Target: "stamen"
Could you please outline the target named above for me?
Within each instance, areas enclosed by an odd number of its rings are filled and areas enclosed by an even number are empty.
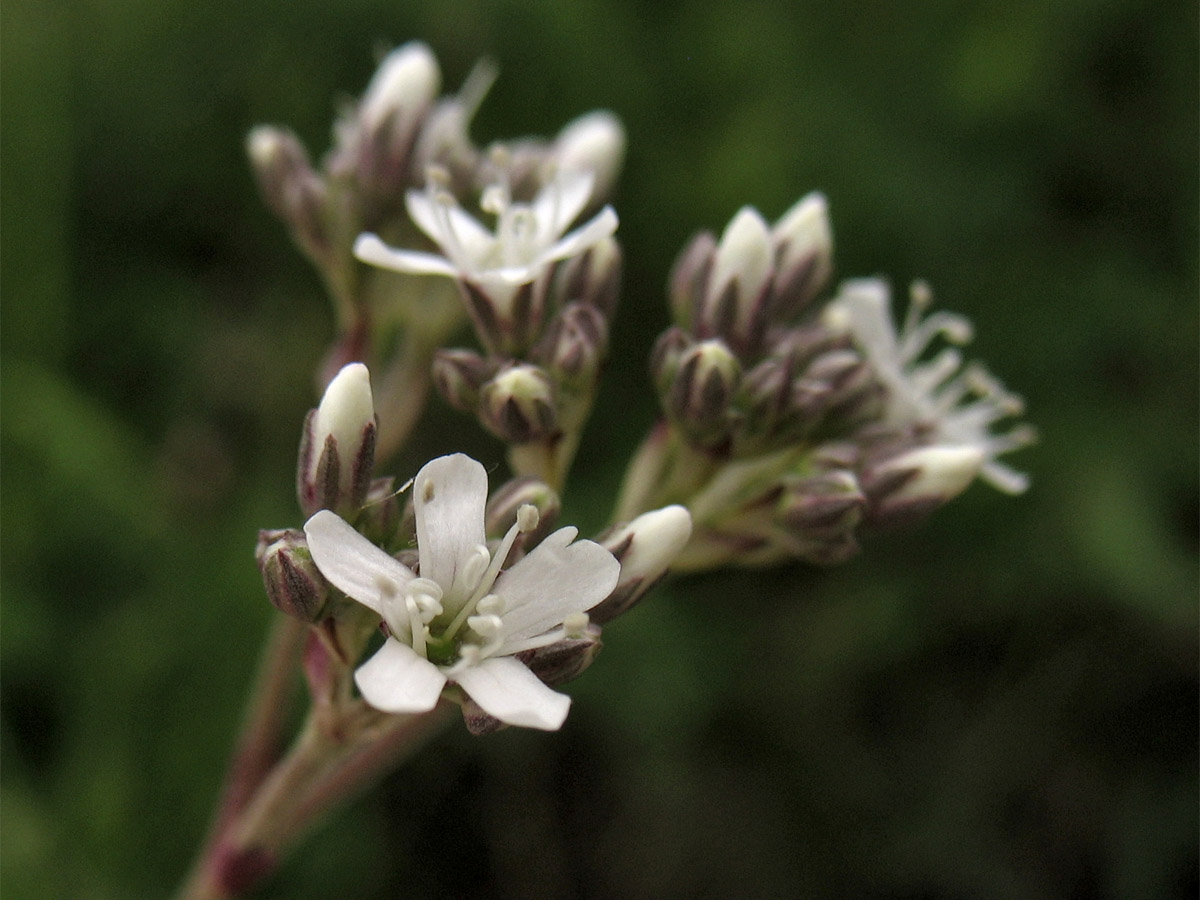
[[[493,557],[487,570],[480,579],[474,592],[455,617],[444,633],[444,639],[451,639],[469,616],[475,613],[477,605],[488,593],[499,574],[517,536],[521,530],[519,520],[509,529]]]
[[[456,575],[451,591],[454,596],[469,596],[473,594],[491,561],[491,557],[484,545],[477,545]]]
[[[901,340],[900,353],[903,359],[910,362],[918,359],[940,333],[947,341],[961,346],[971,341],[973,334],[972,326],[966,318],[949,312],[938,312],[918,322],[906,321]],[[910,320],[913,307],[909,306]]]
[[[405,604],[407,609],[413,649],[423,657],[427,657],[426,646],[426,628],[421,619],[420,608],[414,597],[410,596],[405,598]]]
[[[502,615],[508,606],[506,602],[500,595],[494,594],[488,594],[480,600],[476,607],[478,613],[482,615]]]

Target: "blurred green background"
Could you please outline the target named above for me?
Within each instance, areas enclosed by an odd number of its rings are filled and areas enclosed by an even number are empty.
[[[10,899],[168,896],[202,836],[269,609],[251,555],[257,528],[298,524],[292,493],[295,442],[332,317],[315,277],[260,202],[242,155],[243,134],[258,121],[291,124],[319,156],[338,98],[361,92],[381,51],[416,36],[432,44],[453,89],[481,54],[496,58],[502,73],[473,129],[477,140],[552,132],[580,112],[608,106],[626,121],[631,147],[617,202],[628,266],[614,361],[567,499],[569,520],[599,526],[627,455],[654,416],[643,359],[665,316],[662,288],[673,256],[696,228],[719,228],[746,202],[773,218],[813,187],[829,194],[841,274],[930,279],[943,305],[976,320],[976,353],[1027,400],[1042,442],[1013,461],[1033,474],[1033,490],[1015,501],[978,486],[917,531],[873,539],[860,559],[830,571],[796,568],[676,581],[609,629],[602,660],[571,688],[577,703],[560,735],[512,731],[476,740],[456,726],[377,790],[337,815],[263,891],[261,898],[599,897],[1178,898],[1197,896],[1197,10],[1194,3],[1129,0],[892,3],[505,0],[426,3],[182,0],[6,0],[2,28],[3,565],[2,580],[3,894]],[[415,445],[392,469],[405,476],[431,454],[463,449],[496,463],[500,448],[436,401]]]

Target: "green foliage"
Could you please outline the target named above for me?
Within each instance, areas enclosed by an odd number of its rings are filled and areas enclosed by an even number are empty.
[[[11,0],[3,29],[3,527],[3,864],[1,889],[12,897],[120,898],[169,893],[202,837],[247,680],[270,614],[251,556],[257,528],[298,524],[291,498],[293,452],[332,317],[319,285],[258,200],[241,152],[244,133],[259,121],[291,124],[319,155],[338,99],[363,89],[379,49],[419,36],[437,50],[452,87],[480,54],[497,58],[502,72],[476,128],[478,139],[550,132],[587,108],[610,107],[627,122],[631,152],[617,201],[628,268],[609,370],[566,500],[568,520],[601,524],[625,459],[655,415],[643,360],[666,317],[663,284],[675,253],[696,228],[718,228],[745,202],[773,218],[813,187],[830,197],[840,274],[929,278],[943,304],[975,319],[978,353],[1027,401],[1043,441],[1014,462],[1034,475],[1031,493],[1014,501],[977,487],[917,532],[876,537],[859,560],[828,572],[792,569],[677,581],[608,631],[601,661],[571,688],[577,703],[562,734],[446,735],[369,797],[339,815],[261,896],[729,897],[1184,897],[1196,895],[1197,497],[1197,26],[1195,5],[1127,0],[961,4],[678,3],[666,9],[633,0],[388,3],[81,2],[57,18],[29,0]],[[461,449],[497,463],[501,447],[435,402],[431,422],[393,471],[404,480],[430,455]]]

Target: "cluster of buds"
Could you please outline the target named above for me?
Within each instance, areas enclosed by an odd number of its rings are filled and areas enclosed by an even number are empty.
[[[813,193],[801,199],[771,227],[752,207],[740,210],[718,240],[709,232],[698,234],[682,252],[671,277],[669,291],[675,325],[659,338],[650,366],[668,419],[690,445],[724,457],[744,458],[843,433],[871,415],[878,403],[877,385],[847,336],[829,331],[819,320],[797,321],[827,286],[832,270],[832,238],[824,197]]]
[[[334,145],[318,170],[292,132],[275,126],[258,126],[248,136],[248,152],[265,198],[325,279],[338,311],[340,332],[318,377],[322,385],[347,362],[362,360],[379,373],[377,402],[384,413],[380,447],[385,455],[396,447],[419,412],[432,356],[468,318],[474,325],[490,371],[485,383],[516,360],[539,369],[549,385],[566,390],[568,406],[585,406],[574,397],[589,394],[605,349],[608,320],[616,301],[621,256],[613,239],[617,215],[603,204],[621,167],[625,141],[620,123],[609,112],[592,112],[567,125],[554,140],[525,139],[479,148],[469,139],[469,123],[496,75],[492,65],[480,63],[457,94],[439,98],[442,79],[436,58],[426,45],[413,41],[387,55],[360,100],[346,108],[334,129]],[[456,405],[473,407],[497,434],[514,411],[526,410],[529,379],[519,379],[517,402],[503,417],[488,413],[459,388],[448,395]],[[548,417],[541,408],[524,431],[541,435],[558,431],[581,415],[576,409],[556,410]],[[488,228],[463,209],[476,206],[496,222]],[[493,411],[511,378],[488,390]],[[582,213],[595,214],[585,225],[566,233]],[[437,384],[451,386],[444,363]]]
[[[848,280],[833,297],[822,296],[832,273],[832,238],[824,198],[810,193],[771,226],[752,208],[740,210],[718,240],[709,232],[696,236],[681,254],[668,284],[674,325],[658,338],[650,366],[667,420],[650,434],[631,468],[618,510],[626,516],[665,502],[686,503],[697,523],[692,542],[676,561],[676,570],[699,570],[728,564],[763,565],[790,559],[836,564],[857,552],[859,527],[914,521],[961,493],[978,476],[1008,493],[1023,491],[1027,480],[996,458],[1033,441],[1032,430],[1022,425],[1004,434],[991,433],[993,423],[1021,412],[1021,402],[976,364],[965,366],[956,346],[971,340],[969,322],[948,312],[925,316],[931,297],[923,283],[913,287],[907,320],[898,328],[891,318],[889,287],[877,279]],[[936,338],[951,345],[925,359]]]

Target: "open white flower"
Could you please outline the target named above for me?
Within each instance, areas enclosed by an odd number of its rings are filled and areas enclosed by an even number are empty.
[[[411,220],[436,243],[444,255],[390,248],[375,234],[361,234],[355,244],[355,255],[363,262],[406,273],[450,276],[475,282],[500,307],[506,307],[520,286],[534,281],[552,262],[579,255],[615,232],[618,221],[615,211],[607,205],[586,223],[568,234],[563,234],[584,209],[592,193],[594,176],[589,172],[567,170],[543,187],[531,204],[513,202],[507,184],[502,181],[487,188],[481,198],[481,209],[497,218],[492,231],[461,208],[453,196],[433,178],[424,191],[408,191],[406,203]]]
[[[825,312],[826,324],[837,330],[848,330],[888,391],[885,424],[900,427],[914,426],[929,430],[936,445],[977,451],[982,457],[979,476],[1004,493],[1019,494],[1028,488],[1028,477],[996,459],[1001,455],[1034,442],[1034,429],[1024,424],[1002,434],[993,433],[990,428],[998,421],[1023,413],[1023,402],[976,362],[964,366],[962,355],[954,346],[945,347],[931,357],[922,359],[939,335],[952,345],[964,345],[972,339],[972,327],[966,317],[943,311],[923,316],[932,301],[928,288],[920,283],[914,285],[906,318],[898,330],[892,316],[889,286],[883,280],[870,278],[846,281]]]
[[[390,713],[420,713],[434,708],[448,680],[457,683],[485,712],[509,724],[555,731],[564,721],[571,699],[547,686],[513,655],[580,634],[589,622],[585,612],[606,598],[617,582],[620,566],[610,552],[592,541],[574,541],[578,529],[567,527],[553,533],[505,572],[501,570],[517,534],[537,526],[535,507],[522,506],[516,522],[492,554],[485,545],[484,513],[487,496],[487,475],[481,464],[460,453],[435,459],[420,469],[413,486],[420,576],[365,538],[328,509],[314,514],[304,528],[317,567],[334,586],[380,615],[391,633],[380,650],[355,672],[356,683],[369,705]]]

